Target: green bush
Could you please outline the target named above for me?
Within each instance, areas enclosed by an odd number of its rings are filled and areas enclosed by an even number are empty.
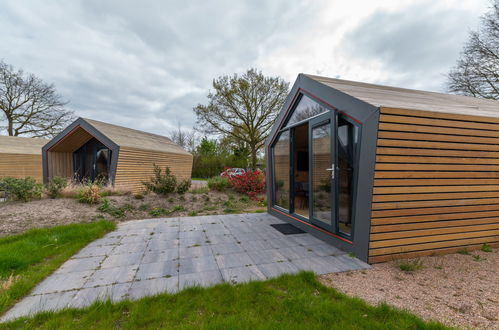
[[[134,209],[133,205],[127,204],[121,207],[112,206],[107,198],[102,198],[102,202],[98,209],[101,213],[102,212],[106,213],[116,218],[121,218],[125,217],[127,211],[130,211]]]
[[[176,177],[172,174],[169,167],[165,167],[164,174],[160,167],[154,164],[154,175],[149,182],[143,182],[143,184],[147,190],[155,193],[161,195],[166,195],[175,192],[177,188],[177,181]]]
[[[178,184],[176,189],[177,193],[182,194],[186,193],[190,188],[191,186],[191,180],[189,179],[187,179],[182,181]]]
[[[207,180],[208,187],[212,190],[223,191],[228,188],[232,186],[231,185],[228,178],[217,176],[211,178]]]
[[[151,216],[158,217],[164,215],[169,215],[171,213],[170,211],[160,207],[156,207],[158,208],[153,208],[153,209],[149,211],[149,213]]]
[[[0,191],[5,191],[6,198],[11,199],[20,200],[26,202],[35,199],[41,198],[43,190],[43,185],[39,184],[31,177],[27,177],[22,179],[10,177],[6,177],[4,178],[0,178]]]
[[[99,185],[93,183],[89,183],[81,188],[78,193],[77,197],[80,202],[90,204],[98,204],[102,197]]]
[[[61,196],[61,192],[67,185],[67,179],[63,177],[55,176],[48,182],[47,187],[46,186],[48,196],[51,198],[57,198]]]

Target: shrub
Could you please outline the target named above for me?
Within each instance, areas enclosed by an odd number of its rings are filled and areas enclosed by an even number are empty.
[[[66,178],[57,176],[53,176],[47,185],[47,193],[50,198],[57,198],[61,196],[61,193],[63,189],[67,187],[68,183]]]
[[[413,259],[411,260],[401,260],[398,262],[398,266],[400,269],[401,270],[407,272],[413,272],[422,268],[423,267],[423,263],[421,260],[417,259]]]
[[[246,171],[243,175],[234,176],[229,178],[230,182],[235,190],[246,195],[252,199],[257,199],[257,196],[265,191],[265,178],[264,173],[258,170],[253,171]]]
[[[10,177],[0,178],[0,191],[4,191],[7,198],[12,199],[20,200],[25,202],[29,201],[33,199],[41,198],[42,193],[43,189],[43,185],[39,184],[31,177],[27,177],[22,179]]]
[[[216,177],[209,178],[207,182],[209,189],[213,190],[222,191],[223,191],[231,186],[231,184],[228,178],[224,177],[216,176]]]
[[[153,208],[149,213],[151,216],[158,217],[163,215],[167,215],[171,213],[171,212],[163,208],[159,207],[155,208]]]
[[[125,217],[127,211],[133,210],[133,206],[129,204],[125,204],[124,206],[120,207],[118,207],[110,205],[110,203],[108,199],[104,198],[102,199],[102,203],[99,207],[98,210],[105,213],[109,214],[116,218],[121,218]]]
[[[143,182],[143,184],[147,190],[155,193],[161,195],[166,195],[175,192],[177,187],[177,181],[176,177],[172,174],[169,167],[165,167],[164,174],[160,167],[154,164],[154,177],[150,178],[150,182]]]
[[[484,243],[481,248],[482,251],[485,252],[492,252],[492,248],[491,245],[490,245],[486,243]]]
[[[180,212],[185,211],[185,207],[181,205],[178,205],[174,207],[172,211],[173,212]]]
[[[182,194],[186,193],[189,189],[191,186],[191,180],[189,179],[185,179],[187,180],[184,180],[179,183],[178,184],[176,188],[177,193]]]
[[[90,183],[80,188],[80,189],[77,197],[80,202],[85,203],[92,204],[96,204],[100,201],[102,196],[101,195],[100,188],[97,184],[91,183]]]

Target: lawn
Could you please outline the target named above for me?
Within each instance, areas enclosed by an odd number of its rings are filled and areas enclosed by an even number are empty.
[[[72,255],[89,243],[115,228],[114,223],[107,221],[99,221],[97,222],[67,225],[44,229],[34,229],[18,235],[0,238],[0,313],[4,312],[13,305],[16,301],[24,296],[43,279],[55,270]]]
[[[94,328],[103,329],[126,328],[194,328],[237,329],[242,328],[291,329],[314,328],[357,329],[361,328],[376,329],[446,329],[442,325],[432,322],[426,322],[411,314],[394,309],[386,305],[375,307],[368,305],[360,299],[352,298],[320,284],[313,273],[301,273],[297,275],[285,275],[273,280],[236,285],[223,284],[208,288],[190,288],[174,295],[165,294],[134,301],[126,301],[115,304],[108,302],[97,303],[85,309],[79,310],[73,309],[55,313],[41,313],[32,318],[22,319],[0,326],[7,328],[40,328],[44,329],[65,328]]]

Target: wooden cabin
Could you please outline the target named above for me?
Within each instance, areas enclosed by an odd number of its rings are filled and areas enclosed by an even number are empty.
[[[40,138],[34,138],[11,136],[0,136],[0,177],[11,177],[20,178],[31,177],[35,179],[38,183],[42,183],[42,147],[46,144],[48,140]]]
[[[300,74],[294,85],[266,143],[268,196],[270,213],[371,263],[458,251],[462,249],[478,249],[485,243],[495,247],[499,246],[499,101],[390,87]]]
[[[42,153],[43,159],[43,178],[45,183],[55,176],[60,176],[82,181],[96,181],[112,183],[118,189],[127,191],[138,192],[144,190],[142,182],[147,181],[153,175],[154,163],[164,169],[167,165],[178,180],[190,179],[192,168],[192,155],[166,137],[89,119],[79,118],[43,147]]]

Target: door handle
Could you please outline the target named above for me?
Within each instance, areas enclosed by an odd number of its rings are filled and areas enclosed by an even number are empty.
[[[331,168],[328,168],[325,170],[330,171],[331,171],[331,178],[334,179],[335,177],[335,167],[333,163],[331,166]]]

